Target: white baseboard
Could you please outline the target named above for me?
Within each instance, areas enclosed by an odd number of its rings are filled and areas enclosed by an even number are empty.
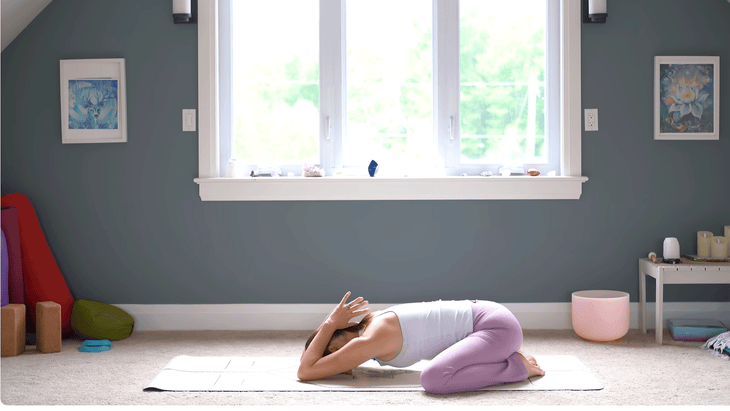
[[[185,330],[315,330],[333,308],[333,304],[227,304],[193,305],[159,305],[115,304],[133,317],[135,321],[134,330],[141,331]],[[515,315],[524,329],[572,329],[571,303],[504,303]],[[679,318],[698,318],[719,320],[730,327],[730,302],[692,302],[686,303],[670,302],[664,304],[664,319]],[[638,328],[639,303],[630,303],[630,328],[634,329]],[[647,328],[653,329],[655,318],[655,303],[647,303]],[[394,304],[370,304],[370,309],[374,311],[386,308]]]

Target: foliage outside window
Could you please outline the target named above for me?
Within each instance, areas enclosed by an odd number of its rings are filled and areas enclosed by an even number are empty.
[[[342,56],[342,118],[324,117],[320,104],[332,104],[333,92],[320,85],[320,55],[331,51],[320,49],[320,33],[322,25],[320,7],[328,7],[336,2],[325,0],[273,0],[264,2],[238,0],[230,2],[231,81],[230,116],[224,110],[223,118],[231,123],[230,157],[237,158],[249,167],[273,165],[299,173],[303,163],[320,163],[328,169],[358,170],[362,175],[371,159],[376,159],[384,170],[395,170],[399,167],[424,168],[448,168],[451,174],[491,171],[496,174],[498,166],[515,164],[539,167],[546,172],[559,169],[559,158],[549,158],[548,141],[559,145],[558,130],[547,128],[546,115],[558,116],[547,109],[546,42],[548,11],[546,0],[495,1],[483,0],[460,0],[459,5],[459,80],[455,123],[456,143],[460,146],[458,161],[448,162],[439,150],[439,139],[448,139],[449,135],[438,135],[433,123],[448,114],[435,111],[434,99],[453,91],[434,88],[434,29],[436,2],[429,0],[345,0],[343,21],[346,53]],[[325,164],[321,153],[323,144],[331,143],[332,139],[339,140],[342,149],[335,154],[335,164]],[[339,134],[330,135],[327,129],[333,121],[343,121]]]

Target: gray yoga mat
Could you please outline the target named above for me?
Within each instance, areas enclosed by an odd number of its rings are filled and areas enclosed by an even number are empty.
[[[355,369],[349,374],[341,374],[317,381],[303,382],[297,379],[296,374],[299,364],[299,358],[291,357],[198,357],[182,355],[172,358],[144,389],[144,391],[326,391],[424,391],[419,382],[421,369],[429,362],[425,360],[406,368],[396,368],[388,366],[381,366],[371,359]],[[546,371],[546,376],[534,377],[522,382],[488,387],[481,390],[601,390],[603,386],[577,357],[566,355],[544,356],[535,356],[542,369]]]

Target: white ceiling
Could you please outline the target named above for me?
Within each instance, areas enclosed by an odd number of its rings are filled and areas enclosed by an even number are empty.
[[[15,39],[20,32],[53,0],[1,0],[0,6],[2,18],[1,30],[0,35],[2,43],[2,50]]]

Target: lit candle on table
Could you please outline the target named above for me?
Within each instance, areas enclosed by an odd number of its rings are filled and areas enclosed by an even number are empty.
[[[698,256],[702,258],[711,257],[711,243],[713,236],[712,232],[706,231],[699,231],[698,234],[697,246],[698,252]]]

